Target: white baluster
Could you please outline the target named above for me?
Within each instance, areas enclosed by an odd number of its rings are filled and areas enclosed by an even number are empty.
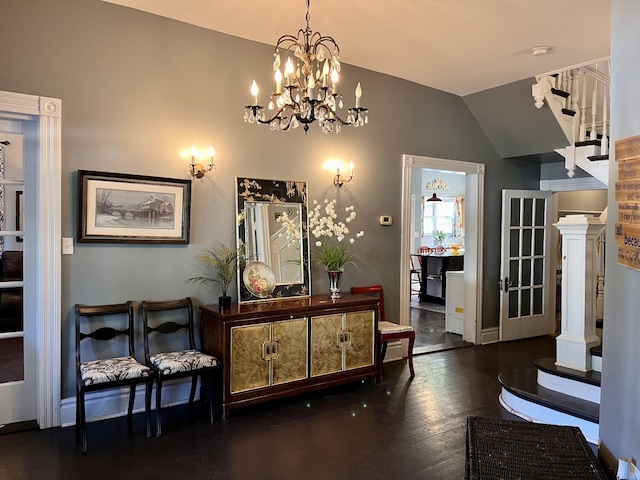
[[[609,151],[608,126],[608,100],[609,96],[608,89],[608,85],[603,84],[603,97],[602,116],[603,120],[601,146],[601,155],[608,155]]]
[[[582,75],[582,87],[581,108],[579,113],[580,115],[579,141],[584,141],[586,138],[586,108],[587,86],[587,76],[584,72]]]
[[[591,103],[591,123],[590,140],[597,140],[596,122],[597,112],[597,103],[598,83],[597,78],[594,77],[593,80],[592,105]]]

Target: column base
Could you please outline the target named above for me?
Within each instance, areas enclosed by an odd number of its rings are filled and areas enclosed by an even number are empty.
[[[590,349],[600,345],[600,339],[595,335],[585,338],[576,339],[561,335],[556,338],[556,365],[559,366],[585,372],[592,370],[592,359]]]

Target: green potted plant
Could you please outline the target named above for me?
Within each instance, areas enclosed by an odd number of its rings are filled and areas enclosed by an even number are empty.
[[[434,240],[439,244],[437,245],[442,245],[447,235],[446,233],[440,230],[436,230],[433,232],[433,236]]]
[[[207,285],[212,283],[218,285],[222,294],[219,298],[219,306],[220,310],[225,310],[230,308],[231,304],[231,298],[228,294],[228,289],[234,279],[237,272],[238,262],[238,251],[230,248],[221,242],[216,242],[213,248],[205,250],[195,257],[200,263],[202,269],[203,275],[190,278],[188,282]]]

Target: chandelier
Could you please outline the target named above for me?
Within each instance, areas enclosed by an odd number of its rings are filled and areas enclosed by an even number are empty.
[[[317,120],[323,133],[340,133],[342,126],[363,126],[368,123],[368,109],[360,106],[362,90],[359,82],[355,90],[355,107],[349,108],[345,121],[338,116],[337,108],[343,109],[342,95],[338,93],[336,86],[341,68],[339,58],[339,47],[331,36],[323,36],[318,32],[313,32],[310,27],[309,0],[306,0],[306,28],[299,30],[296,36],[284,35],[279,38],[275,48],[273,68],[275,75],[275,92],[270,97],[268,109],[274,113],[267,114],[264,107],[258,104],[258,87],[254,79],[251,88],[255,103],[244,108],[244,120],[249,123],[268,124],[272,131],[286,131],[296,128],[302,124],[306,134],[309,129],[309,125]],[[284,68],[284,75],[281,69],[281,49],[287,58]],[[297,59],[295,66],[291,55]]]

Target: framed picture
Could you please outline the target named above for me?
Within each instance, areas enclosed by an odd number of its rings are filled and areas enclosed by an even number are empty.
[[[23,191],[19,190],[20,191],[16,191],[16,230],[20,231],[24,231],[24,202]],[[17,242],[23,242],[23,236],[17,236],[16,239]]]
[[[135,175],[78,170],[78,202],[77,243],[126,243],[189,244],[191,181],[187,180]]]

